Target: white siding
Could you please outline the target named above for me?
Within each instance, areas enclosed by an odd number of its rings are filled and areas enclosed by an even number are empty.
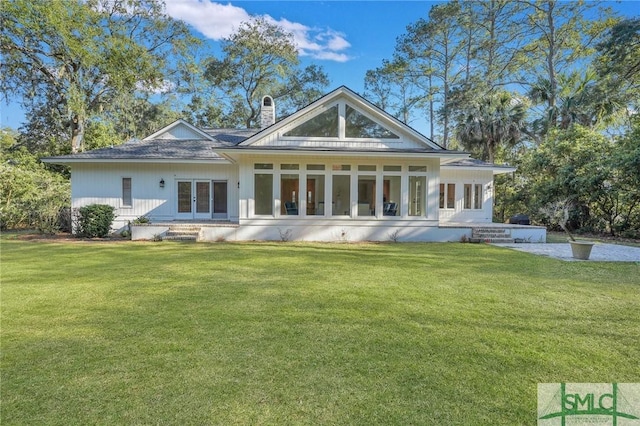
[[[130,221],[145,215],[156,221],[171,220],[175,217],[177,206],[176,180],[183,179],[221,180],[228,182],[228,208],[229,220],[238,221],[238,180],[237,167],[233,165],[169,164],[120,164],[98,163],[77,165],[72,166],[72,207],[76,208],[93,203],[107,204],[116,208],[116,216],[115,228],[120,228]],[[133,203],[131,207],[122,207],[122,179],[126,177],[131,178]],[[166,182],[164,188],[159,187],[161,178]]]
[[[445,208],[439,210],[439,217],[441,222],[456,222],[465,223],[472,222],[483,223],[492,222],[493,194],[493,175],[491,170],[461,170],[453,169],[441,169],[440,178],[440,183],[448,184],[455,183],[455,209],[449,209]],[[482,209],[464,209],[464,184],[481,184],[483,191]],[[437,190],[439,195],[439,187]]]
[[[202,134],[198,133],[186,126],[182,124],[178,124],[172,128],[167,131],[156,137],[156,139],[201,139],[203,138]]]

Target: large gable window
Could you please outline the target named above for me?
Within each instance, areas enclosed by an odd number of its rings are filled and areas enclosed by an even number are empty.
[[[379,123],[370,118],[354,108],[344,103],[339,103],[329,108],[323,112],[313,117],[283,134],[284,137],[324,138],[347,139],[400,139],[400,137]]]
[[[339,137],[339,120],[338,107],[337,105],[303,123],[284,134],[283,136],[306,137],[331,137],[335,138]]]
[[[345,134],[346,138],[361,138],[390,139],[399,139],[399,137],[378,123],[375,122],[348,105],[346,105],[345,118]]]

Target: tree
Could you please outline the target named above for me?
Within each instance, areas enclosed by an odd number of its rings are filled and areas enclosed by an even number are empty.
[[[58,222],[62,209],[68,206],[70,201],[70,188],[69,181],[61,175],[50,171],[23,147],[17,145],[16,135],[8,129],[0,129],[0,176],[0,229],[33,228],[49,233],[56,231],[58,227]]]
[[[514,96],[507,92],[497,92],[490,96],[475,100],[459,113],[456,136],[464,148],[473,150],[479,147],[482,151],[482,158],[491,163],[495,162],[496,152],[499,148],[513,146],[519,142],[526,126],[525,119],[527,108],[522,99]]]
[[[408,73],[421,88],[426,88],[424,100],[428,101],[432,91],[436,93],[436,97],[441,106],[440,113],[442,132],[442,144],[446,149],[449,143],[451,126],[450,95],[456,84],[461,84],[466,75],[467,68],[465,67],[464,54],[468,40],[463,29],[459,24],[460,2],[455,1],[448,3],[434,6],[429,10],[429,20],[421,19],[407,27],[407,33],[399,38],[396,53],[408,66]],[[437,87],[434,80],[440,83]],[[432,102],[429,109],[433,110]]]
[[[82,150],[88,120],[102,113],[116,97],[141,91],[154,91],[166,84],[171,64],[167,57],[182,54],[186,46],[196,42],[184,24],[165,15],[162,3],[143,0],[98,0],[78,1],[16,0],[4,3],[0,11],[3,23],[0,38],[1,51],[4,59],[1,68],[4,78],[0,84],[5,96],[17,95],[21,98],[31,120],[47,112],[49,122],[70,138],[72,152]]]
[[[621,104],[628,107],[626,111],[637,111],[640,106],[639,100],[640,96],[640,18],[633,18],[620,21],[609,29],[605,37],[597,46],[598,56],[595,62],[595,68],[604,93],[610,96],[616,96]],[[632,120],[628,120],[629,128],[632,128]],[[631,119],[632,114],[627,114],[625,118]]]
[[[564,130],[556,129],[552,130],[545,141],[540,146],[526,154],[518,172],[526,175],[519,190],[529,199],[527,203],[533,211],[561,200],[572,200],[571,218],[575,228],[580,227],[597,231],[604,231],[614,234],[628,218],[633,216],[640,203],[640,194],[637,188],[633,186],[638,177],[638,171],[631,171],[631,180],[626,175],[638,162],[639,152],[632,135],[624,149],[620,150],[619,145],[596,131],[576,124]]]
[[[255,18],[247,22],[242,23],[236,32],[222,41],[223,59],[211,58],[206,67],[205,76],[212,85],[221,89],[225,102],[227,127],[242,123],[248,129],[258,124],[261,97],[267,95],[280,100],[283,105],[298,106],[302,103],[316,98],[329,81],[320,67],[312,66],[302,70],[298,68],[299,60],[292,34],[285,31],[277,25],[269,23],[265,18]]]
[[[606,37],[602,42],[597,45],[597,49],[601,56],[599,70],[601,71],[601,75],[613,73],[617,75],[621,78],[621,83],[630,82],[634,87],[640,85],[640,18],[633,18],[620,21],[610,28]]]
[[[407,124],[411,122],[414,109],[420,106],[424,103],[424,96],[421,96],[409,75],[408,66],[402,59],[397,58],[393,61],[383,61],[383,66],[373,70],[367,71],[365,78],[365,91],[378,107],[393,114],[397,118]]]
[[[526,86],[534,85],[532,90],[544,89],[545,95],[537,99],[544,101],[545,108],[542,114],[548,126],[541,128],[545,132],[559,125],[559,112],[558,105],[561,89],[560,76],[570,74],[578,64],[582,64],[595,53],[595,42],[607,27],[614,24],[609,11],[605,10],[600,11],[600,20],[591,20],[587,18],[589,10],[595,7],[598,3],[582,1],[560,2],[553,0],[522,0],[521,3],[525,5],[526,19],[520,24],[524,26],[523,34],[527,34],[532,41],[520,49],[515,61],[521,70],[521,82]]]

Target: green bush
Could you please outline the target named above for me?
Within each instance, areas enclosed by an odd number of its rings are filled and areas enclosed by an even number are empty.
[[[32,155],[24,149],[15,150],[1,150],[0,157],[0,229],[17,229],[26,228],[35,229],[45,233],[55,233],[59,228],[58,220],[62,209],[70,205],[70,187],[69,180],[63,176],[49,170]]]
[[[78,209],[78,233],[80,236],[92,238],[96,237],[101,238],[106,237],[110,231],[111,225],[115,217],[115,208],[109,205],[99,204],[92,204]]]

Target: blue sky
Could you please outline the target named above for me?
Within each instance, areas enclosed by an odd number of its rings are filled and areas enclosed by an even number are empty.
[[[331,81],[329,90],[345,85],[359,93],[364,92],[364,76],[366,71],[380,66],[382,60],[391,58],[397,37],[405,33],[406,26],[427,15],[431,6],[442,2],[426,1],[319,1],[314,0],[298,1],[243,1],[217,2],[210,0],[166,0],[167,12],[172,16],[183,20],[193,27],[194,32],[210,43],[213,50],[219,40],[230,35],[239,24],[252,16],[262,16],[292,32],[298,45],[303,65],[320,64],[329,75]],[[18,128],[25,118],[16,101],[7,105],[2,101],[0,115],[0,126]],[[622,15],[635,16],[640,15],[640,1],[627,1],[606,3]]]

